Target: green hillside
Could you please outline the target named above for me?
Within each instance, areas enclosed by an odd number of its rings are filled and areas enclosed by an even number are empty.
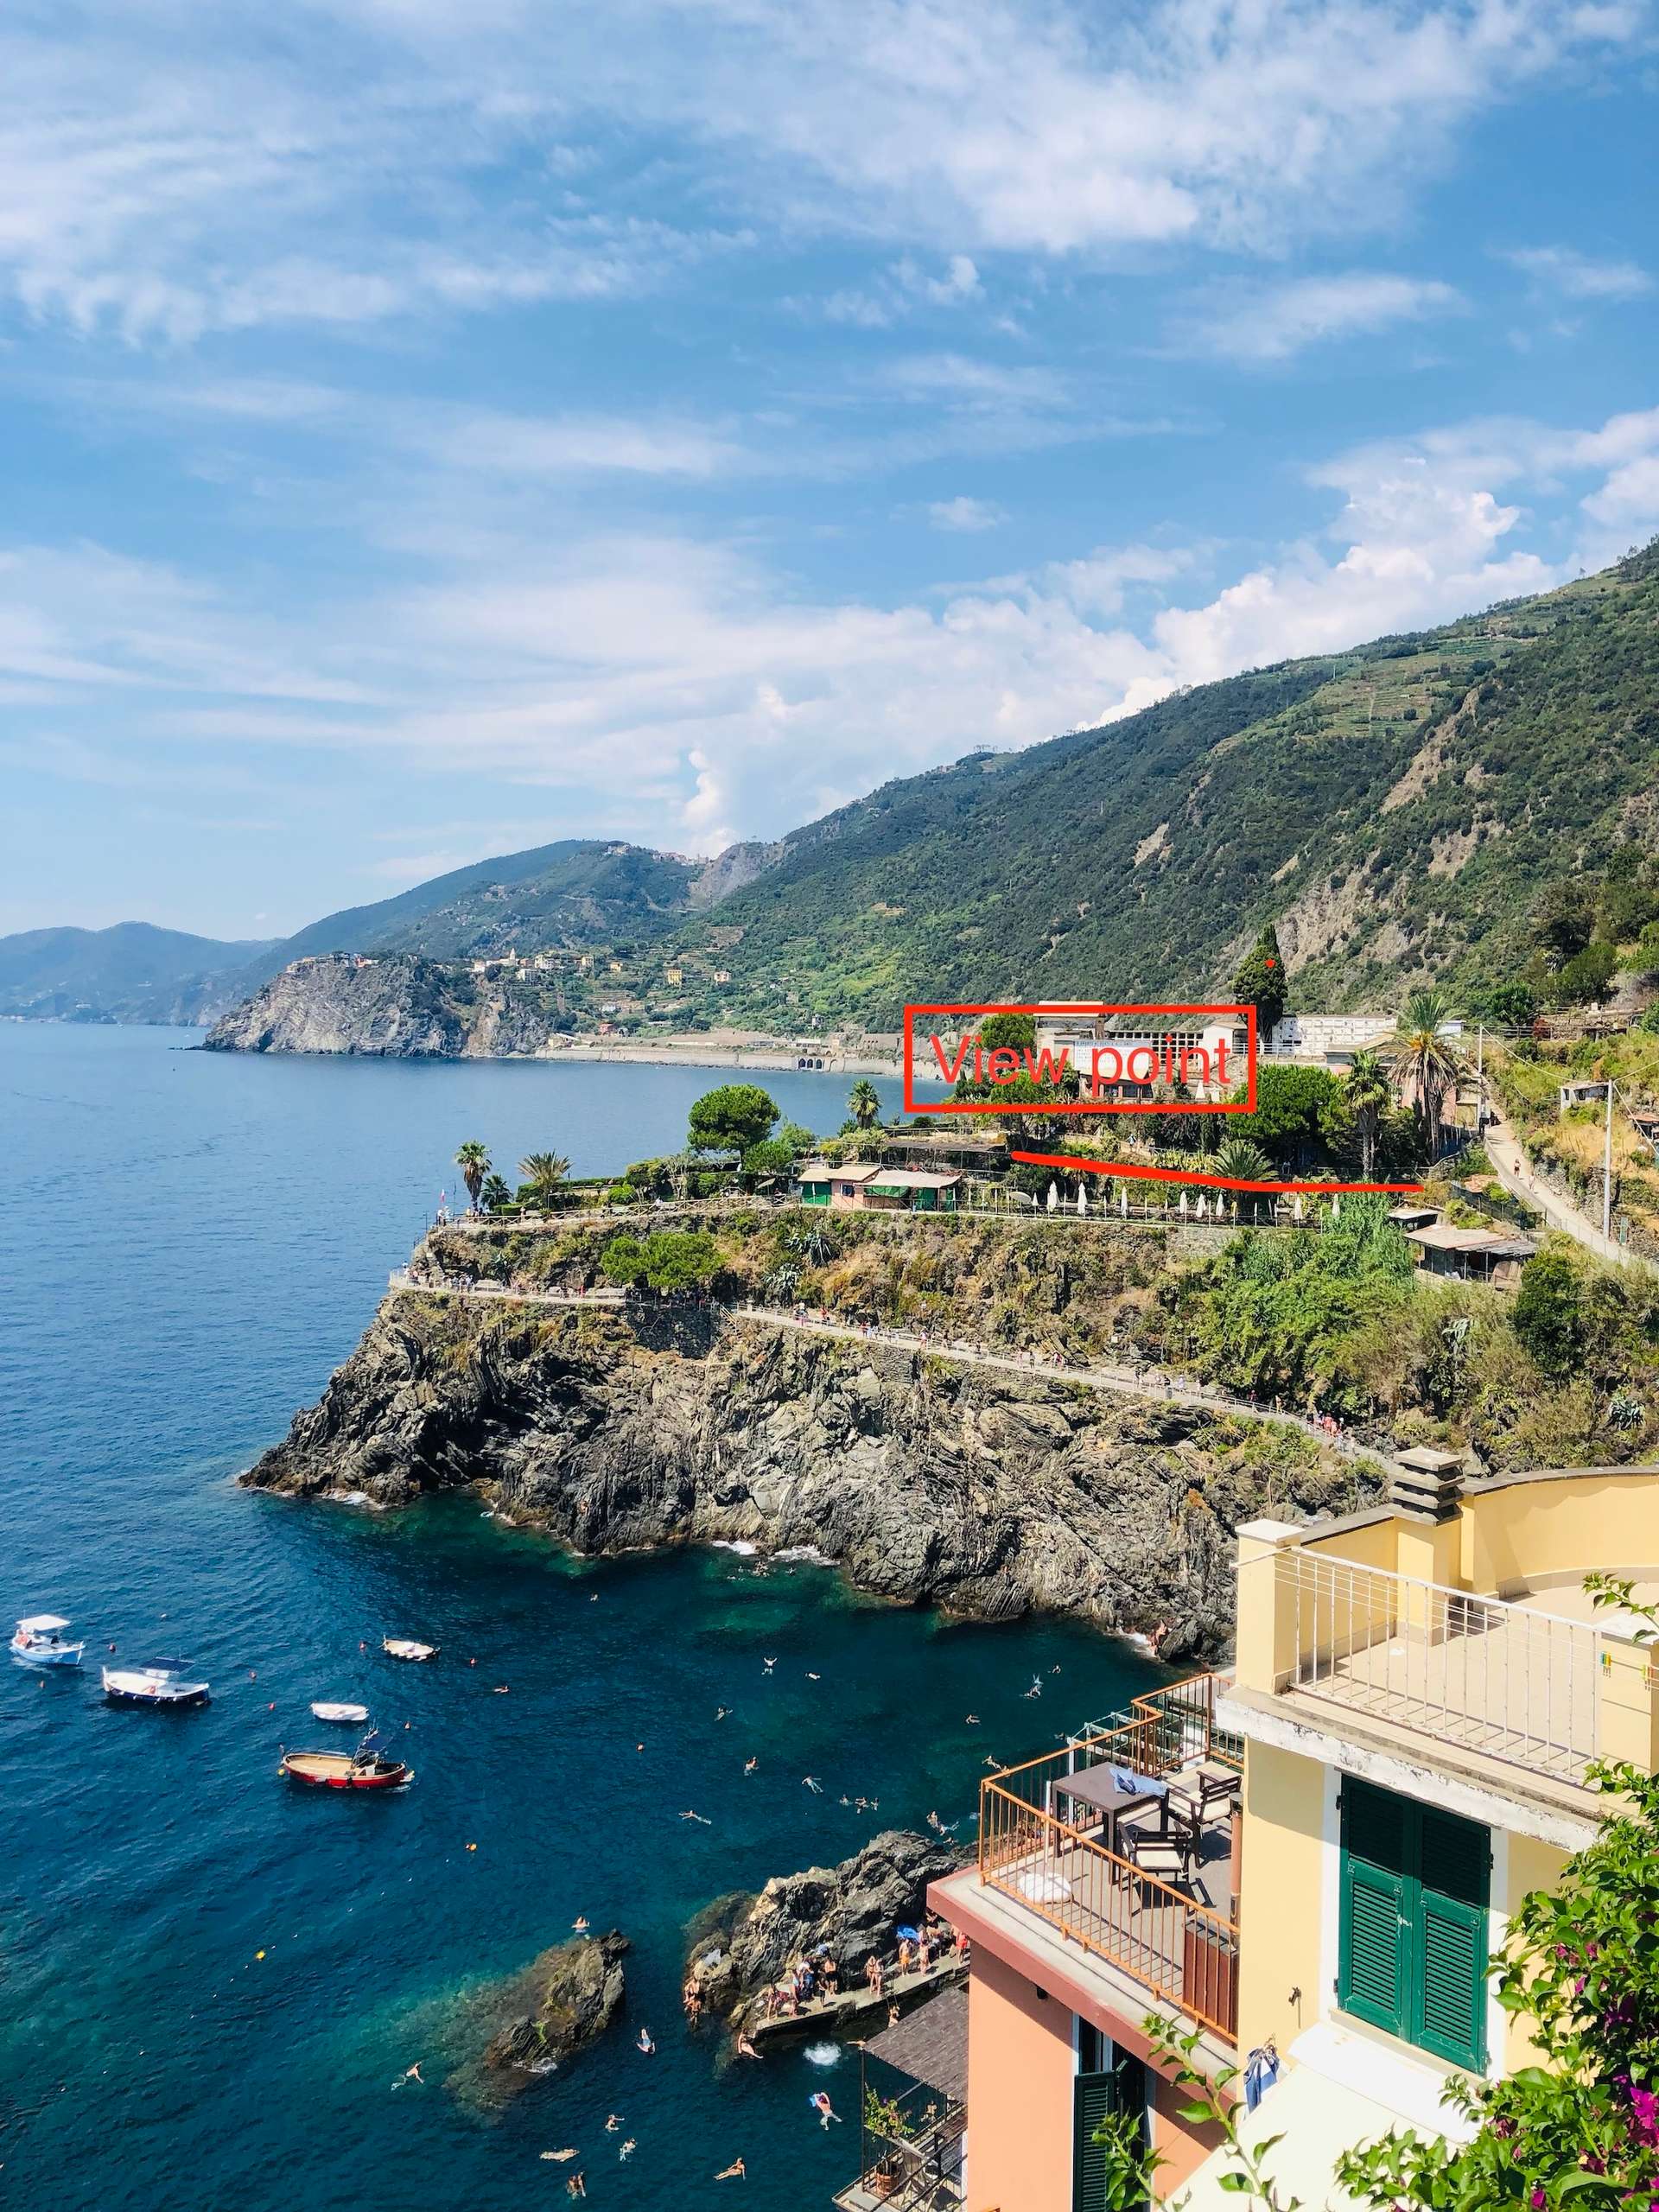
[[[220,978],[265,957],[270,946],[260,942],[226,942],[130,921],[97,931],[72,927],[39,929],[0,938],[0,1014],[21,1014],[35,1018],[193,1022],[219,991]]]
[[[1652,547],[1603,575],[1433,630],[1192,689],[1123,721],[892,784],[787,839],[780,862],[718,906],[720,957],[733,978],[720,1000],[732,1013],[776,1019],[791,992],[801,1009],[891,1029],[906,998],[1137,995],[1225,987],[1243,946],[1265,920],[1275,920],[1299,1003],[1334,1007],[1391,1002],[1402,978],[1436,972],[1457,982],[1518,974],[1529,954],[1526,920],[1546,882],[1601,865],[1619,839],[1650,836],[1659,721],[1659,558]],[[708,946],[707,923],[683,930],[677,945]]]
[[[409,953],[442,962],[504,952],[645,944],[683,919],[692,906],[706,872],[703,864],[613,841],[569,840],[468,865],[378,902],[334,912],[296,933],[238,973],[232,999],[248,995],[294,959],[336,952]]]

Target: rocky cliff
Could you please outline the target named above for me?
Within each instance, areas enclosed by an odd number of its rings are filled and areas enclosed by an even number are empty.
[[[483,1057],[532,1053],[543,1048],[555,1028],[570,1026],[558,1012],[553,982],[530,976],[474,978],[467,969],[408,955],[378,958],[337,955],[304,960],[285,969],[217,1021],[205,1041],[207,1050],[356,1054],[390,1057]]]
[[[1376,1480],[1287,1429],[1180,1405],[1093,1392],[1057,1376],[1017,1375],[870,1342],[827,1339],[719,1310],[558,1308],[406,1294],[388,1297],[355,1352],[245,1480],[295,1497],[360,1496],[391,1506],[447,1488],[474,1487],[512,1516],[586,1554],[734,1538],[771,1548],[812,1546],[869,1592],[993,1618],[1054,1608],[1122,1630],[1166,1626],[1166,1656],[1220,1647],[1230,1634],[1233,1529],[1263,1510],[1346,1510],[1375,1495]]]

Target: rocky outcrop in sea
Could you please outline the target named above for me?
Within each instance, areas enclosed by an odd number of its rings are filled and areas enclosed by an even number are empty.
[[[1122,1631],[1162,1628],[1165,1656],[1217,1649],[1231,1635],[1234,1529],[1265,1510],[1305,1515],[1351,1510],[1376,1496],[1380,1478],[1287,1432],[1192,1405],[1092,1391],[1053,1373],[1014,1374],[872,1341],[824,1338],[722,1309],[553,1307],[392,1294],[322,1396],[245,1478],[254,1486],[302,1497],[357,1497],[394,1506],[442,1490],[474,1489],[512,1521],[543,1529],[582,1554],[734,1540],[772,1551],[810,1546],[868,1592],[992,1619],[1053,1609]]]
[[[464,2059],[445,2083],[462,2101],[486,2109],[499,2109],[537,2078],[550,2074],[601,2037],[619,2012],[626,1993],[622,1957],[631,1947],[626,1938],[615,1929],[596,1936],[582,1936],[545,1950],[526,1967],[473,1998],[468,2009],[491,2031],[480,2050]]]
[[[929,1883],[952,1871],[957,1856],[950,1849],[912,1831],[890,1830],[879,1834],[837,1866],[813,1868],[769,1880],[758,1897],[738,1893],[718,1901],[688,1928],[687,1980],[709,2013],[734,2020],[743,2017],[755,1999],[798,1961],[826,1953],[836,1961],[843,1990],[861,1986],[866,1962],[873,1952],[890,1959],[895,1949],[894,1929],[905,1923],[920,1923]]]

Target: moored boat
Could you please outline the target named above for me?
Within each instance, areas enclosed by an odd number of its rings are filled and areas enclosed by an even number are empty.
[[[15,1663],[35,1669],[79,1666],[81,1662],[86,1643],[66,1640],[64,1633],[71,1625],[66,1618],[48,1613],[20,1618],[9,1646]]]
[[[310,1705],[310,1711],[315,1718],[327,1722],[340,1724],[362,1724],[368,1719],[368,1707],[361,1704],[347,1702],[315,1701]]]
[[[412,1779],[412,1770],[406,1764],[376,1748],[376,1738],[372,1733],[363,1739],[353,1752],[329,1751],[283,1752],[278,1774],[305,1787],[346,1789],[384,1789],[400,1786]]]
[[[388,1655],[403,1661],[419,1662],[432,1660],[437,1656],[438,1647],[407,1638],[389,1637],[383,1639],[383,1649]]]
[[[161,1659],[131,1669],[103,1669],[101,1678],[106,1700],[113,1705],[161,1709],[180,1709],[204,1706],[210,1702],[210,1685],[205,1681],[188,1679],[182,1659]]]

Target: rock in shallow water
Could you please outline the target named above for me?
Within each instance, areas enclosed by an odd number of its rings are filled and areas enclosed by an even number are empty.
[[[477,2056],[465,2060],[448,2078],[445,2085],[464,2102],[484,2110],[500,2109],[537,2078],[550,2073],[603,2035],[621,2007],[626,1992],[622,1957],[631,1947],[626,1937],[615,1929],[597,1936],[585,1936],[550,1948],[522,1970],[472,1999],[468,2006],[493,2032]]]

